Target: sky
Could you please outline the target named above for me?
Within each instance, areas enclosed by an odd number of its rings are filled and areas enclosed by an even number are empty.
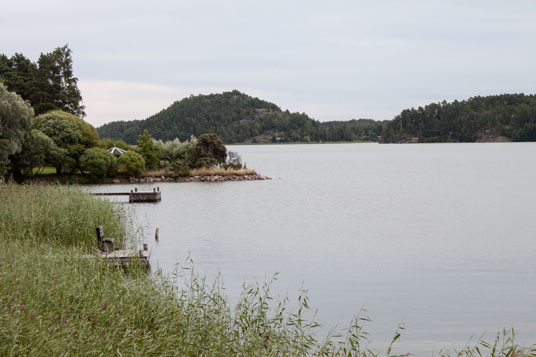
[[[89,123],[97,127],[109,121],[143,119],[190,95],[217,93],[234,89],[274,103],[293,112],[303,112],[320,121],[368,118],[379,120],[391,119],[404,109],[441,101],[504,93],[536,94],[536,1],[455,0],[309,1],[245,1],[225,0],[123,1],[79,0],[14,1],[0,0],[0,52],[10,56],[18,52],[36,62],[41,52],[47,53],[67,43],[72,51],[74,73],[78,80]]]

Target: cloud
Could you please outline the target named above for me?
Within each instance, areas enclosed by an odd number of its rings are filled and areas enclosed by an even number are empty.
[[[191,94],[205,94],[235,89],[275,103],[285,109],[304,112],[320,120],[366,117],[388,120],[405,108],[443,100],[467,98],[471,96],[512,92],[534,93],[536,89],[536,47],[531,45],[536,28],[536,3],[532,0],[503,1],[497,0],[452,1],[444,2],[418,0],[373,2],[344,0],[328,2],[318,0],[255,2],[240,0],[175,1],[163,0],[152,2],[133,0],[129,2],[96,0],[82,3],[63,0],[51,0],[53,4],[35,1],[6,3],[0,14],[0,40],[4,54],[22,53],[36,61],[40,52],[47,52],[68,42],[73,52],[73,69],[80,82],[89,120],[99,125],[107,121],[144,118]]]

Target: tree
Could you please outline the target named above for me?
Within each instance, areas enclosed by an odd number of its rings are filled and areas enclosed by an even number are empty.
[[[78,78],[73,76],[71,51],[66,44],[65,46],[56,48],[53,52],[41,54],[38,60],[38,66],[36,80],[36,90],[32,93],[31,100],[37,114],[40,114],[55,109],[59,109],[81,117],[85,116],[84,108],[86,107],[81,104],[82,100],[81,94],[77,86]]]
[[[73,172],[78,168],[78,160],[86,149],[97,146],[98,140],[98,135],[95,129],[88,123],[72,114],[58,110],[54,110],[38,116],[33,119],[32,123],[32,127],[39,130],[51,138],[57,146],[67,150],[67,155],[61,161],[54,164],[58,173],[61,173],[63,169]]]
[[[209,166],[212,164],[216,164],[220,165],[225,163],[225,160],[227,156],[227,152],[226,148],[220,138],[215,134],[211,133],[209,134],[203,134],[197,139],[197,143],[195,149],[196,155],[200,163],[204,166]]]
[[[82,172],[87,172],[90,176],[97,177],[114,176],[117,171],[117,159],[105,149],[97,147],[93,147],[88,149],[81,155],[79,160],[80,164],[80,168]]]
[[[27,132],[20,152],[11,157],[11,170],[16,180],[20,180],[25,176],[27,177],[39,174],[46,165],[62,161],[67,154],[67,150],[57,147],[57,146],[52,139],[37,129],[33,129]]]
[[[240,155],[236,152],[232,151],[228,151],[228,158],[226,163],[226,167],[230,167],[234,169],[241,169],[243,165],[242,164]]]
[[[4,176],[7,172],[8,160],[10,155],[16,154],[22,150],[22,146],[25,134],[30,128],[31,120],[34,114],[33,109],[18,95],[8,91],[4,85],[0,82],[0,176]]]
[[[142,156],[134,151],[128,151],[121,155],[118,160],[118,171],[126,173],[129,176],[133,176],[139,174],[145,170],[145,161]]]
[[[138,136],[137,146],[137,151],[143,156],[146,164],[147,169],[157,169],[159,162],[159,147],[156,145],[148,131],[149,130],[144,130],[142,134]]]
[[[20,53],[16,53],[10,58],[4,55],[0,55],[0,78],[8,89],[9,91],[18,93],[24,100],[29,100],[37,71],[37,65]]]
[[[71,51],[66,44],[49,53],[41,54],[36,64],[32,62],[21,54],[16,53],[10,58],[4,55],[0,55],[0,78],[10,91],[14,91],[24,99],[30,101],[36,114],[41,114],[51,110],[59,109],[81,117],[85,115],[81,94],[77,86],[78,79],[73,75]]]

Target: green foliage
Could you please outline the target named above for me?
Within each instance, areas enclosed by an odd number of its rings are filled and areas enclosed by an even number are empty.
[[[158,145],[156,145],[148,131],[144,130],[142,134],[138,136],[137,145],[137,152],[141,154],[144,158],[147,169],[157,169],[159,162],[160,149]]]
[[[197,142],[194,148],[194,155],[197,159],[198,163],[196,167],[201,166],[207,166],[220,165],[224,164],[227,156],[227,152],[226,148],[216,134],[211,133],[209,134],[202,134],[197,140]]]
[[[11,167],[13,175],[17,178],[28,177],[41,174],[48,163],[57,163],[63,161],[68,152],[66,149],[60,148],[56,145],[52,139],[37,129],[33,129],[26,133],[21,152],[16,154],[11,157],[12,167]]]
[[[329,141],[376,140],[376,136],[381,134],[381,123],[370,120],[357,120],[346,122],[321,123],[312,119],[303,113],[291,113],[287,111],[282,111],[277,105],[255,98],[235,90],[218,94],[191,96],[174,103],[166,109],[144,120],[137,120],[125,122],[113,122],[98,128],[99,134],[104,137],[124,140],[132,144],[136,142],[137,135],[145,129],[149,130],[154,137],[160,140],[172,140],[177,137],[182,141],[186,140],[193,135],[198,137],[205,133],[215,133],[226,143],[254,142]]]
[[[160,167],[170,167],[176,175],[183,176],[190,176],[190,168],[208,167],[212,166],[225,164],[227,156],[227,150],[220,139],[214,134],[203,134],[197,140],[194,136],[188,141],[181,142],[178,138],[167,142],[157,141],[156,144],[159,148],[160,152]]]
[[[536,122],[529,122],[522,126],[514,135],[513,140],[514,141],[522,142],[527,141],[536,141]]]
[[[145,161],[143,157],[137,153],[133,151],[127,151],[126,153],[122,154],[119,158],[117,162],[118,166],[118,171],[125,174],[129,176],[134,176],[139,174],[145,170]]]
[[[493,140],[497,137],[501,136],[518,141],[529,141],[536,140],[536,133],[533,128],[536,124],[536,95],[504,94],[495,96],[481,97],[475,97],[462,101],[433,103],[424,107],[414,108],[404,110],[385,126],[382,138],[382,142],[402,142],[414,140],[421,142],[468,142]]]
[[[169,167],[177,176],[190,176],[190,167],[196,167],[197,163],[194,153],[194,148],[196,147],[197,141],[196,137],[191,137],[189,141],[182,142],[177,138],[172,141],[163,142],[161,141],[156,142],[160,149],[160,167]]]
[[[117,147],[127,151],[130,150],[134,150],[133,146],[129,145],[122,140],[117,140],[106,138],[104,139],[99,140],[98,145],[98,146],[102,148],[107,149],[114,147]]]
[[[114,176],[117,172],[117,159],[105,149],[97,147],[86,149],[79,159],[81,171],[86,172],[91,176],[96,177]]]
[[[4,85],[0,82],[0,177],[6,174],[9,156],[20,152],[24,141],[24,137],[30,128],[31,120],[34,114],[32,108],[24,102],[24,100],[18,95],[8,91]]]
[[[67,154],[59,161],[53,163],[59,174],[65,169],[71,172],[79,168],[78,161],[80,157],[88,148],[95,147],[98,143],[98,135],[95,129],[88,123],[72,114],[58,110],[54,110],[35,117],[32,121],[32,127],[39,130],[51,138],[58,147],[67,150]]]
[[[62,110],[81,117],[85,116],[81,95],[77,85],[78,78],[73,76],[71,51],[66,44],[49,53],[41,53],[37,63],[33,63],[21,54],[17,53],[10,58],[4,55],[0,55],[0,80],[3,80],[10,91],[14,91],[30,102],[36,114],[41,114],[51,110]]]

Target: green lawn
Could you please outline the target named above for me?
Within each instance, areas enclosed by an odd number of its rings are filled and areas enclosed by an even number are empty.
[[[34,175],[39,173],[41,175],[53,175],[57,173],[55,168],[47,166],[48,167],[40,168],[38,167],[34,168],[34,172],[33,170]]]

